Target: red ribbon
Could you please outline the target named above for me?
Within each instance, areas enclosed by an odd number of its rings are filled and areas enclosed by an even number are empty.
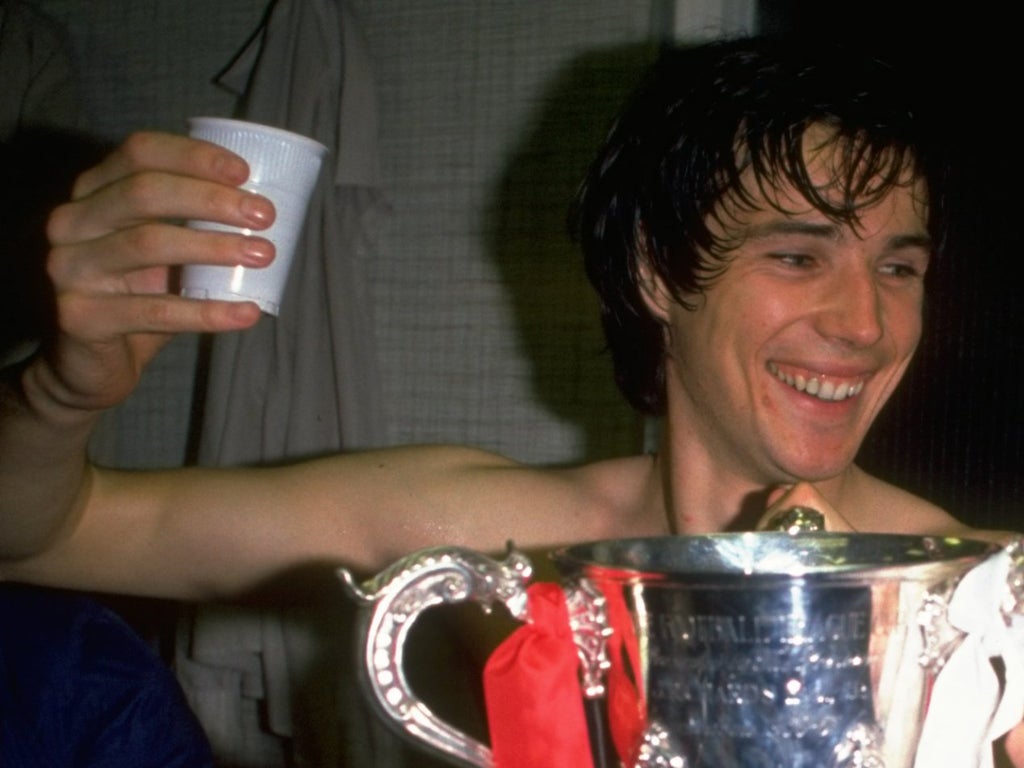
[[[609,625],[615,629],[608,639],[608,653],[611,664],[606,676],[609,719],[612,741],[621,763],[635,766],[647,718],[645,699],[640,695],[637,680],[640,673],[640,662],[639,643],[635,633],[633,621],[620,586],[615,584],[603,585],[602,591],[606,599]]]
[[[569,617],[563,592],[556,584],[536,583],[528,588],[530,621],[518,629],[498,647],[488,660],[484,669],[484,692],[495,768],[594,768],[592,759],[579,679],[579,660],[569,624]]]

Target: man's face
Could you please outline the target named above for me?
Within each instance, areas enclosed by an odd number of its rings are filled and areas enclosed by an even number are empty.
[[[768,484],[801,480],[818,481],[837,476],[853,461],[866,432],[903,375],[920,338],[924,275],[930,256],[923,188],[910,183],[896,188],[874,206],[863,209],[854,227],[831,221],[789,186],[758,193],[756,209],[725,205],[721,232],[738,245],[727,254],[728,266],[689,311],[657,290],[654,304],[666,325],[668,414],[674,434],[704,446],[712,463],[754,482]],[[832,181],[829,150],[807,160],[812,177],[820,187]]]

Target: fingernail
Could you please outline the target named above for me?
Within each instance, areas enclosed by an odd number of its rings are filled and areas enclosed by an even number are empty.
[[[241,158],[233,154],[224,153],[217,156],[215,162],[215,166],[218,172],[227,180],[239,185],[249,177],[249,169],[247,163]]]
[[[237,303],[233,303],[226,310],[231,322],[235,323],[241,327],[246,327],[252,324],[259,319],[260,313],[259,306],[252,302],[241,302]]]
[[[272,259],[274,252],[274,247],[272,243],[266,239],[254,237],[246,237],[243,249],[244,257],[247,263],[263,265],[266,262]]]
[[[241,207],[242,213],[248,220],[254,224],[262,226],[267,226],[272,222],[274,215],[274,209],[270,201],[263,197],[251,193],[245,195],[242,200]]]

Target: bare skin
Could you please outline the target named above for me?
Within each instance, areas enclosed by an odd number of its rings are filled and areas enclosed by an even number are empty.
[[[499,552],[510,538],[526,550],[594,538],[753,528],[774,491],[771,508],[803,502],[826,511],[831,528],[924,534],[966,530],[939,508],[868,475],[852,464],[853,452],[916,346],[920,314],[917,279],[892,278],[891,262],[922,261],[919,251],[892,247],[894,236],[914,241],[924,223],[910,189],[871,220],[866,232],[812,233],[797,245],[827,267],[793,267],[775,251],[789,253],[792,243],[770,245],[735,259],[746,284],[757,270],[805,297],[812,288],[828,296],[835,280],[860,281],[862,288],[848,299],[813,302],[780,319],[774,306],[755,322],[778,323],[780,336],[817,344],[816,365],[826,368],[831,357],[846,359],[841,375],[869,379],[863,393],[840,404],[823,403],[772,379],[755,353],[756,387],[773,387],[771,397],[811,414],[788,440],[818,446],[831,463],[757,449],[740,463],[736,437],[748,424],[723,429],[719,444],[694,433],[703,426],[694,394],[672,382],[664,443],[657,455],[622,458],[570,469],[531,468],[482,451],[453,447],[412,447],[345,455],[275,469],[118,472],[87,465],[84,446],[98,414],[130,394],[143,368],[175,332],[220,332],[247,328],[259,318],[255,305],[185,300],[167,293],[170,266],[190,262],[260,265],[274,257],[271,243],[259,238],[189,230],[164,222],[199,217],[262,229],[273,220],[272,205],[236,188],[248,173],[242,161],[218,147],[174,136],[139,134],[78,180],[70,202],[55,211],[49,223],[51,275],[57,288],[62,334],[5,395],[0,445],[9,446],[0,473],[0,578],[192,599],[238,595],[300,562],[327,561],[371,572],[413,549],[446,542]],[[730,283],[708,289],[708,306],[688,315],[654,288],[652,303],[671,337],[688,333],[686,324],[714,317],[715,297],[732,298]],[[813,432],[818,410],[838,425],[823,437]],[[673,382],[682,382],[689,362],[672,358]],[[762,392],[739,410],[754,413],[770,397]],[[720,380],[749,386],[724,366]],[[821,376],[840,376],[838,365]],[[42,465],[50,481],[38,483]]]
[[[530,468],[487,453],[450,446],[415,447],[337,457],[276,469],[118,472],[87,465],[84,445],[98,413],[128,396],[145,366],[173,333],[239,331],[257,322],[255,305],[185,300],[167,293],[170,266],[190,262],[260,265],[272,259],[272,245],[260,239],[187,229],[166,222],[201,217],[260,228],[272,221],[272,206],[236,187],[248,173],[243,162],[215,146],[175,136],[139,134],[78,180],[70,203],[54,211],[49,223],[51,277],[57,289],[61,335],[7,393],[0,444],[8,446],[0,475],[0,551],[5,552],[0,577],[105,590],[197,599],[242,594],[296,563],[323,560],[372,571],[417,548],[438,544],[461,544],[499,552],[510,538],[524,550],[604,537],[679,534],[754,527],[775,488],[796,488],[773,505],[803,503],[825,510],[833,527],[926,534],[964,529],[945,512],[859,470],[852,461],[857,444],[899,377],[920,333],[920,279],[892,278],[891,261],[913,261],[923,273],[921,250],[892,249],[894,237],[915,242],[924,220],[909,191],[872,219],[865,232],[812,233],[796,244],[753,239],[754,251],[739,253],[730,272],[792,290],[829,292],[836,280],[860,282],[862,289],[847,300],[821,299],[780,318],[774,305],[752,322],[781,329],[764,346],[817,345],[815,366],[840,357],[846,378],[868,379],[863,392],[838,404],[810,397],[769,377],[763,360],[751,354],[755,376],[737,375],[725,365],[719,382],[770,388],[753,396],[809,413],[786,437],[789,443],[818,441],[839,459],[821,465],[819,457],[780,455],[764,437],[742,464],[736,434],[746,437],[748,423],[722,429],[723,439],[703,438],[698,396],[682,385],[689,361],[673,354],[666,441],[656,457],[631,457],[568,469]],[[665,318],[668,338],[688,334],[687,323],[721,324],[713,306],[718,295],[731,300],[732,283],[710,288],[708,306],[695,312],[682,311],[654,287],[652,306]],[[824,266],[796,267],[774,255],[800,247]],[[820,413],[839,425],[822,437],[814,432]],[[42,465],[49,481],[38,482]]]

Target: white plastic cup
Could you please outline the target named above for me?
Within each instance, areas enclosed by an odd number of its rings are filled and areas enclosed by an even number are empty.
[[[265,313],[277,316],[292,261],[326,149],[322,144],[304,136],[280,129],[249,122],[222,118],[196,117],[188,119],[189,135],[226,147],[246,160],[250,168],[250,177],[241,187],[264,196],[275,205],[276,217],[270,228],[259,231],[207,221],[189,221],[188,226],[199,229],[256,234],[273,242],[277,253],[271,264],[262,268],[186,265],[181,274],[181,295],[190,298],[256,302]]]

